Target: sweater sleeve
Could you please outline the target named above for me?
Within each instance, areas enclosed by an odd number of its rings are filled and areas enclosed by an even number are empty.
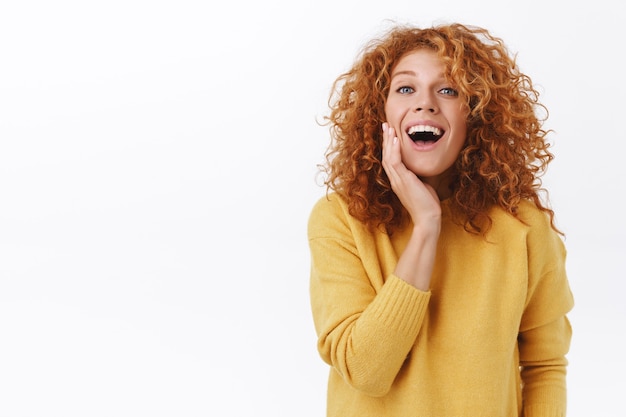
[[[334,368],[349,385],[371,396],[381,396],[387,393],[415,341],[427,309],[430,293],[420,291],[393,275],[387,276],[381,285],[374,285],[371,280],[371,272],[367,269],[362,257],[367,257],[367,265],[371,265],[377,253],[374,247],[368,247],[367,239],[361,239],[357,245],[355,230],[359,226],[342,209],[338,202],[323,199],[314,207],[309,220],[308,231],[311,260],[310,293],[313,317],[318,337],[318,349],[322,359]]]
[[[570,323],[566,315],[572,308],[574,302],[565,271],[566,252],[561,238],[551,228],[543,213],[532,216],[527,239],[528,251],[529,278],[526,304],[520,328],[519,341],[521,374],[523,383],[523,417],[566,417],[566,368],[568,363],[566,356],[569,350],[572,333]]]

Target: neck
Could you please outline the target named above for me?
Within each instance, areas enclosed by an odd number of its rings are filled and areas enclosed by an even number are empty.
[[[423,183],[427,184],[432,187],[435,191],[440,201],[442,201],[448,198],[453,194],[450,188],[451,179],[452,179],[453,168],[452,167],[447,170],[441,174],[434,177],[420,177],[420,179]]]

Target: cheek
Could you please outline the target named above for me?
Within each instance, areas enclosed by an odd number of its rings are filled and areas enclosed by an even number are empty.
[[[460,135],[464,137],[467,136],[467,128],[468,130],[467,118],[461,115],[457,119],[454,124],[454,130]]]
[[[390,116],[390,112],[388,103],[385,103],[384,107],[384,111],[386,119],[389,120]]]
[[[459,153],[466,145],[467,141],[467,124],[459,122],[454,124],[452,132],[452,136],[450,146],[450,150],[455,153]]]
[[[402,112],[400,110],[396,104],[395,106],[393,102],[391,103],[387,102],[384,107],[385,116],[388,122],[392,124],[395,124],[399,122],[402,116]]]

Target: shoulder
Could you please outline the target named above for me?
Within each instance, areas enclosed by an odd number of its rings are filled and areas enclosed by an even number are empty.
[[[518,222],[522,225],[529,258],[540,262],[546,265],[562,262],[566,256],[566,250],[562,236],[552,227],[551,220],[549,214],[541,210],[531,201],[522,201],[518,208]]]
[[[518,214],[520,219],[530,227],[548,228],[551,229],[550,219],[549,215],[545,212],[539,209],[532,201],[526,200],[522,200],[518,208]]]
[[[308,231],[309,239],[320,238],[338,238],[350,236],[356,233],[363,233],[365,226],[359,221],[349,214],[348,204],[345,199],[335,192],[331,192],[317,200],[313,206],[308,219]]]
[[[536,244],[540,247],[553,246],[551,247],[559,248],[563,246],[562,236],[552,227],[551,219],[548,213],[539,209],[532,201],[523,201],[518,208],[518,215],[521,221],[526,225],[527,229],[528,240]]]
[[[330,216],[334,217],[339,216],[343,217],[348,215],[348,209],[346,201],[341,196],[334,192],[326,194],[317,200],[313,206],[309,218],[309,222],[313,222],[324,219]]]
[[[518,205],[517,218],[498,207],[491,210],[490,215],[493,221],[492,230],[489,232],[490,240],[501,241],[511,241],[516,240],[537,251],[547,250],[552,252],[556,251],[561,252],[563,249],[563,241],[561,236],[557,231],[552,228],[551,220],[549,214],[541,210],[531,200],[524,200]]]
[[[340,195],[335,192],[329,192],[323,196],[318,199],[313,206],[311,213],[312,216],[317,215],[321,212],[322,213],[337,212],[343,212],[345,207],[347,207],[347,203]]]
[[[516,231],[522,234],[526,235],[530,233],[546,233],[551,234],[556,232],[552,229],[550,217],[547,213],[538,208],[531,200],[522,200],[517,208],[516,217],[499,207],[491,208],[490,215],[493,221],[493,226],[497,229],[502,229],[510,233]]]
[[[322,237],[329,233],[329,229],[336,229],[347,223],[347,203],[337,194],[333,192],[325,195],[317,200],[313,206],[308,219],[308,233],[310,238]]]

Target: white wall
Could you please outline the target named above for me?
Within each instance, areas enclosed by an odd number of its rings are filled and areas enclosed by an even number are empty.
[[[313,178],[329,138],[326,130],[314,121],[326,112],[327,93],[334,78],[350,65],[359,47],[389,19],[420,24],[456,21],[483,26],[503,37],[543,93],[542,100],[550,109],[556,158],[546,178],[560,226],[568,233],[569,273],[577,304],[571,316],[575,332],[570,358],[570,416],[620,416],[626,366],[623,351],[626,229],[622,214],[625,84],[622,78],[623,18],[617,0],[601,0],[557,7],[548,2],[464,1],[253,1],[233,2],[116,0],[104,2],[26,0],[0,4],[0,416],[324,416],[326,369],[317,355],[308,298],[308,252],[305,229],[310,206],[323,192]]]

